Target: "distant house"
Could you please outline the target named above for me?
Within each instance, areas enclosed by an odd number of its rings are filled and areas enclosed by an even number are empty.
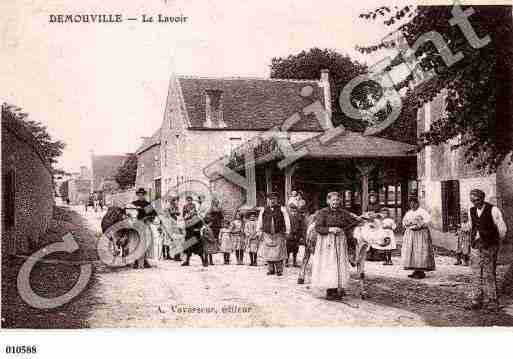
[[[71,204],[82,204],[86,202],[89,196],[91,189],[91,174],[89,173],[89,169],[85,166],[81,166],[81,171],[76,173],[72,173],[72,178],[68,182],[68,195]]]
[[[180,76],[173,76],[170,81],[164,116],[160,131],[160,174],[156,173],[144,180],[145,185],[160,177],[161,192],[188,193],[209,191],[220,199],[223,209],[231,214],[238,208],[251,201],[261,205],[265,203],[265,192],[278,191],[282,201],[286,201],[292,189],[302,189],[312,210],[325,206],[326,193],[335,190],[342,192],[345,206],[356,211],[366,209],[369,189],[379,189],[381,199],[400,216],[406,204],[404,198],[410,186],[416,186],[416,157],[410,144],[349,131],[328,144],[321,143],[319,138],[324,132],[326,117],[317,118],[314,112],[315,103],[325,109],[329,117],[333,116],[329,72],[323,71],[320,80],[296,80],[237,78],[211,78]],[[243,147],[250,144],[256,158],[256,176],[250,179],[256,187],[256,198],[249,198],[245,190],[211,169],[218,164],[223,164],[244,175]],[[309,154],[283,169],[277,165],[284,156],[278,145],[279,137],[288,139],[296,150],[307,150]],[[294,116],[300,119],[274,138],[258,138],[270,129],[279,128]],[[157,141],[149,141],[145,148],[157,149]],[[147,155],[147,161],[151,161],[154,155]]]
[[[161,157],[160,140],[161,132],[159,128],[150,138],[144,138],[143,142],[140,147],[136,150],[137,160],[137,165],[136,188],[145,188],[148,193],[148,199],[153,200],[160,198],[162,189],[161,180]],[[163,160],[167,162],[167,158]]]
[[[91,179],[91,192],[102,191],[102,184],[105,179],[109,179],[114,177],[120,167],[128,156],[126,155],[96,155],[92,154]]]

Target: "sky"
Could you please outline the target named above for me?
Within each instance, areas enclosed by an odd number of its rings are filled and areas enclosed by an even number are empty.
[[[376,56],[364,57],[355,50],[355,46],[375,43],[390,30],[383,25],[359,19],[357,14],[379,6],[375,1],[361,0],[357,2],[346,0],[331,1],[271,0],[250,1],[220,0],[143,0],[15,0],[1,2],[0,9],[3,20],[0,24],[0,76],[1,86],[0,101],[15,104],[29,113],[30,118],[46,125],[51,135],[68,144],[57,166],[68,171],[78,171],[81,165],[90,166],[91,154],[121,154],[135,151],[144,136],[149,136],[161,125],[170,75],[174,73],[187,75],[268,77],[272,57],[282,57],[315,47],[336,49],[370,65],[378,60]],[[79,14],[120,13],[124,18],[158,14],[188,17],[187,22],[180,24],[152,23],[144,24],[139,21],[126,21],[120,24],[63,24],[49,23],[50,14]]]

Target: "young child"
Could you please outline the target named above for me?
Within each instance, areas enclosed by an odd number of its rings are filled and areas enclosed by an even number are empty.
[[[238,265],[242,265],[244,256],[245,245],[245,241],[243,229],[244,225],[241,213],[237,212],[234,219],[231,223],[231,232],[232,240],[236,255],[237,263]]]
[[[166,232],[167,231],[162,230],[162,224],[160,228],[161,229],[162,243],[162,259],[166,260],[170,260],[171,258],[170,253],[170,249],[172,242],[171,236]]]
[[[149,222],[150,229],[152,234],[153,244],[149,251],[149,257],[160,261],[163,257],[163,251],[162,253],[163,245],[163,238],[161,224],[160,220],[158,216],[154,216]]]
[[[247,219],[244,224],[244,232],[246,240],[246,248],[248,249],[250,258],[250,266],[257,266],[257,254],[259,243],[259,239],[257,235],[257,226],[256,217],[255,213],[249,213]]]
[[[457,227],[459,227],[456,234],[457,236],[456,262],[455,265],[461,265],[463,260],[465,265],[467,266],[469,265],[470,251],[471,225],[469,221],[469,217],[468,212],[462,210],[461,217],[461,224]]]
[[[392,230],[392,231],[396,229],[396,225],[395,221],[391,218],[389,208],[381,208],[380,212],[382,219],[382,228]],[[390,243],[384,251],[385,256],[385,260],[383,265],[393,265],[391,257],[392,250],[396,250],[396,242],[394,237],[390,238]]]
[[[219,236],[219,240],[221,244],[221,252],[223,252],[224,259],[224,263],[225,265],[230,264],[230,255],[233,250],[233,243],[231,233],[231,228],[230,221],[225,219],[223,228],[220,229]]]
[[[203,245],[203,255],[202,259],[204,266],[210,265],[214,265],[213,261],[212,254],[219,252],[219,247],[217,238],[215,238],[214,233],[211,227],[211,223],[207,223],[201,228],[200,235]]]

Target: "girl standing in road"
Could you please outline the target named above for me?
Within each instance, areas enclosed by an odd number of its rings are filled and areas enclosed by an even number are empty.
[[[467,267],[469,264],[470,255],[471,233],[471,224],[470,224],[468,211],[464,210],[461,213],[461,223],[457,231],[457,246],[456,253],[457,261],[454,265],[460,265],[464,263]]]
[[[380,213],[382,220],[382,228],[391,230],[395,231],[396,227],[396,223],[390,216],[390,212],[388,208],[383,207],[380,211]],[[396,249],[396,242],[394,237],[390,238],[390,242],[387,246],[383,248],[384,252],[385,258],[383,265],[393,265],[392,258],[392,251]]]
[[[221,244],[221,252],[223,252],[224,259],[224,263],[225,265],[230,264],[230,255],[233,250],[233,242],[231,234],[231,228],[230,221],[226,220],[224,222],[224,227],[220,230],[219,235],[219,240]]]
[[[243,230],[244,224],[241,213],[236,211],[235,217],[231,224],[231,230],[232,240],[236,255],[237,262],[238,266],[243,264],[245,245],[245,238]]]
[[[257,255],[259,243],[259,237],[257,234],[257,226],[256,217],[255,213],[248,213],[248,219],[244,223],[244,232],[246,240],[246,248],[248,249],[250,258],[250,266],[257,266]]]

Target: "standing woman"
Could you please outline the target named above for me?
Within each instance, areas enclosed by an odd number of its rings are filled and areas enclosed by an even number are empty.
[[[340,196],[338,192],[329,192],[327,198],[328,207],[321,209],[318,213],[315,229],[318,234],[312,264],[312,287],[325,290],[327,300],[336,300],[342,298],[345,294],[344,288],[349,284],[350,273],[350,268],[346,235],[357,223],[350,213],[340,207]]]
[[[403,237],[402,254],[403,265],[405,270],[413,270],[412,274],[408,275],[409,278],[422,279],[426,277],[425,272],[435,270],[434,252],[429,227],[431,220],[431,216],[427,211],[419,207],[419,203],[416,196],[410,196],[409,201],[410,210],[405,215],[403,219],[403,225],[406,229]]]
[[[214,197],[211,202],[211,205],[205,216],[205,220],[208,224],[213,233],[214,238],[217,240],[219,239],[219,233],[223,225],[224,216],[218,199]],[[209,253],[209,265],[213,265],[212,253]]]
[[[215,238],[219,238],[219,232],[223,226],[224,218],[223,212],[218,199],[214,197],[211,202],[211,205],[205,216],[205,220],[209,223],[212,230]]]
[[[280,205],[277,192],[272,192],[267,195],[268,202],[266,206],[260,210],[257,225],[257,233],[262,239],[262,244],[260,248],[261,257],[267,262],[268,268],[267,275],[272,275],[283,276],[283,261],[287,258],[286,245],[286,239],[290,233],[290,219],[286,207]]]
[[[175,253],[180,246],[180,242],[181,238],[179,231],[178,225],[178,221],[180,214],[178,203],[179,197],[174,196],[169,199],[169,206],[166,213],[172,220],[173,225],[172,232],[168,233],[164,231],[165,238],[164,242],[167,247],[164,252],[165,259],[173,259],[176,261],[180,261],[181,257],[180,253]],[[173,258],[171,258],[171,249],[172,247],[175,254]]]

